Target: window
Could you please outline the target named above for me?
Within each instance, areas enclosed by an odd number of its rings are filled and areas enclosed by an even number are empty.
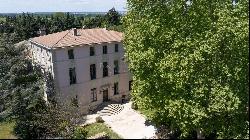
[[[70,86],[72,84],[76,84],[76,75],[75,68],[70,68],[69,70],[70,82]]]
[[[118,82],[117,82],[115,83],[114,84],[114,95],[120,94],[118,92]]]
[[[69,49],[71,50],[68,50],[68,58],[70,59],[74,59],[74,54],[73,49]]]
[[[95,64],[91,64],[90,67],[90,74],[91,80],[96,79],[96,68]]]
[[[118,44],[115,44],[115,52],[118,52]]]
[[[98,101],[97,100],[97,95],[96,88],[92,88],[94,89],[91,89],[91,97],[92,99],[91,98],[92,102]]]
[[[95,52],[94,47],[90,47],[90,56],[94,56],[95,54]]]
[[[107,54],[107,46],[103,46],[103,54]]]
[[[118,60],[115,60],[114,63],[114,75],[117,74],[119,74],[119,69]]]
[[[103,62],[103,77],[109,76],[108,75],[108,63],[107,62]]]
[[[132,81],[129,81],[129,91],[132,90]]]

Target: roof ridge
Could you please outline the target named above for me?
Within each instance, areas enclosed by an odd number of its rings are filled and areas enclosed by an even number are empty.
[[[60,43],[58,42],[60,41],[67,35],[69,35],[67,34],[71,31],[69,29],[68,32],[60,39],[53,45],[50,47],[53,48],[56,44]]]

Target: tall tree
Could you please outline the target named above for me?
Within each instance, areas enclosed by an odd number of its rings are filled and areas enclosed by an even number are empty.
[[[30,60],[26,58],[27,52],[27,45],[14,45],[11,38],[6,34],[0,36],[0,104],[0,120],[3,120],[7,118],[12,118],[15,122],[15,127],[14,131],[18,138],[29,138],[33,139],[42,138],[52,138],[56,137],[71,138],[79,135],[82,139],[86,137],[86,132],[81,130],[77,126],[77,122],[74,120],[80,117],[79,114],[72,114],[70,111],[75,108],[70,108],[66,105],[61,105],[54,103],[46,104],[43,98],[44,92],[44,75],[41,71],[41,68],[37,65],[32,66]]]
[[[116,25],[120,24],[120,14],[116,11],[114,7],[113,8],[109,10],[105,16],[107,24],[108,24],[108,26]]]
[[[157,124],[163,124],[167,126],[171,129],[179,129],[181,132],[181,137],[185,137],[194,131],[200,132],[206,137],[213,133],[220,138],[249,138],[249,121],[248,117],[249,95],[249,33],[248,35],[249,24],[248,20],[249,16],[248,1],[244,0],[238,2],[233,5],[231,0],[224,1],[216,0],[212,1],[200,0],[195,0],[186,2],[185,0],[154,0],[150,1],[144,0],[128,0],[128,13],[124,19],[125,31],[125,48],[130,70],[133,74],[133,97],[139,108],[144,111],[147,116]]]

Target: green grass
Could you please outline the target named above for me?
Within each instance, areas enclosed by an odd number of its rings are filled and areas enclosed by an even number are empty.
[[[0,139],[16,139],[16,138],[13,133],[14,123],[12,122],[0,122]]]
[[[108,126],[103,123],[92,123],[94,124],[90,124],[84,127],[85,130],[88,131],[87,137],[90,137],[95,135],[96,134],[104,132],[107,133],[111,140],[112,139],[121,139],[121,137],[110,129]]]

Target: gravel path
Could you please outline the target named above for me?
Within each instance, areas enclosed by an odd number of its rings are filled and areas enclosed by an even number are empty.
[[[104,116],[102,117],[106,124],[110,126],[112,129],[114,131],[122,137],[126,139],[136,139],[149,138],[153,137],[156,130],[154,126],[151,125],[147,126],[145,124],[145,118],[140,114],[135,111],[131,108],[131,102],[124,104],[124,108],[119,114],[110,116]]]

